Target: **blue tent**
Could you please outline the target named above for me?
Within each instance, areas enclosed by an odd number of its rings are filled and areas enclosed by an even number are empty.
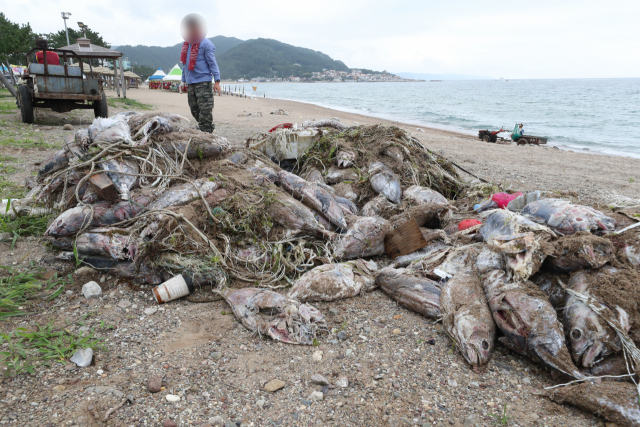
[[[158,68],[156,72],[151,76],[147,79],[150,81],[153,81],[162,80],[166,75],[162,70],[161,68]]]

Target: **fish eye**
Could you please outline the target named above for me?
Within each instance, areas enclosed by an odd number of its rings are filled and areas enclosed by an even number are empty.
[[[487,341],[483,341],[482,343],[482,347],[484,350],[488,350],[489,349],[489,345]]]
[[[581,338],[582,334],[581,330],[576,328],[577,329],[572,330],[571,333],[571,337],[576,340]]]

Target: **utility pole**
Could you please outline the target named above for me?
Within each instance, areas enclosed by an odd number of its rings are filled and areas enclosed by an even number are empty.
[[[67,45],[71,45],[70,44],[67,25],[66,22],[66,21],[71,15],[71,13],[69,12],[61,12],[61,15],[63,19],[65,27],[66,38],[67,40]],[[72,61],[71,56],[68,60],[70,66],[72,63]]]

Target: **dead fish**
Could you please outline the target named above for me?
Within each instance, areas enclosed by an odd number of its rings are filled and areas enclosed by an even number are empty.
[[[357,182],[359,179],[358,174],[352,169],[339,169],[332,166],[326,173],[325,177],[324,177],[327,184],[337,184],[346,181]]]
[[[392,208],[394,209],[398,207],[390,203],[386,197],[382,195],[379,195],[365,204],[360,213],[364,216],[382,216],[383,212],[387,209]]]
[[[484,220],[479,232],[486,242],[496,250],[504,254],[508,272],[518,280],[526,280],[538,271],[546,256],[540,249],[540,238],[550,238],[554,235],[547,227],[537,224],[527,218],[507,210],[497,209],[490,212]]]
[[[574,234],[581,231],[588,231],[593,233],[600,232],[609,232],[614,230],[617,222],[612,218],[606,216],[601,212],[590,207],[573,204],[569,201],[557,199],[542,199],[528,204],[523,210],[522,213],[539,223],[547,225],[554,230],[564,235]]]
[[[333,301],[354,297],[365,292],[373,290],[376,286],[374,274],[377,269],[376,263],[372,261],[357,260],[338,264],[327,264],[319,266],[303,274],[293,285],[288,296],[302,302]]]
[[[127,143],[131,143],[131,135],[130,128],[127,122],[127,117],[124,115],[117,115],[109,118],[96,118],[87,130],[91,144],[98,143],[103,143],[112,144],[122,142]]]
[[[256,333],[260,336],[265,335],[277,341],[293,344],[313,345],[319,334],[327,330],[326,320],[320,311],[310,305],[301,303],[293,299],[269,290],[255,288],[233,289],[226,288],[220,293],[230,306],[237,319],[250,331]]]
[[[388,267],[381,270],[376,280],[377,285],[388,295],[405,307],[424,316],[432,318],[439,318],[441,315],[441,285],[435,281],[413,275],[411,271],[406,269],[396,269]]]
[[[267,208],[267,212],[273,221],[290,230],[298,230],[311,233],[315,235],[326,237],[331,236],[330,230],[326,229],[316,218],[316,213],[295,199],[284,192],[279,192],[274,201]]]
[[[325,180],[322,174],[319,170],[313,168],[309,170],[304,174],[303,178],[309,182],[314,183],[326,184]]]
[[[184,182],[173,186],[168,189],[149,205],[149,209],[164,209],[173,206],[181,206],[191,202],[200,198],[200,194],[205,198],[209,196],[220,187],[219,183],[214,181],[210,181],[206,177],[192,182]]]
[[[339,235],[335,247],[334,254],[337,259],[346,260],[380,255],[385,252],[384,240],[390,229],[388,221],[380,217],[351,217],[349,226],[346,233]]]
[[[50,157],[42,162],[40,168],[38,172],[38,177],[43,177],[47,175],[67,167],[72,156],[69,150],[65,147],[64,149],[58,151]]]
[[[138,146],[143,146],[147,144],[151,136],[156,135],[160,135],[167,134],[174,131],[174,127],[170,121],[163,117],[155,116],[145,123],[137,132],[132,139],[137,140],[141,136],[143,137],[138,141],[134,141],[131,145]]]
[[[112,159],[100,164],[101,168],[106,171],[108,178],[112,181],[118,192],[122,200],[128,200],[129,196],[129,191],[134,188],[138,183],[138,177],[134,175],[140,172],[138,165],[132,160],[120,160]]]
[[[584,367],[589,368],[600,359],[606,355],[618,353],[622,350],[622,344],[615,330],[603,319],[586,304],[571,294],[567,294],[564,313],[564,321],[569,341],[570,349],[575,361]],[[571,276],[567,287],[583,294],[589,295],[589,285],[598,273],[589,274],[585,271],[578,271]],[[630,327],[629,315],[621,307],[614,307],[618,314],[618,320],[623,328],[628,331]]]
[[[340,149],[336,155],[335,160],[338,168],[348,168],[353,166],[356,156],[353,152],[348,150]]]
[[[177,114],[162,112],[164,113],[157,113],[153,112],[147,113],[125,112],[115,116],[122,116],[122,118],[126,120],[130,127],[132,134],[139,135],[143,134],[142,129],[152,120],[159,118],[167,122],[177,131],[182,120],[189,122],[187,118]]]
[[[412,185],[414,186],[409,187],[403,191],[403,198],[415,204],[419,205],[423,205],[431,203],[436,203],[449,204],[449,201],[442,195],[436,191],[432,190],[428,188],[416,185]]]
[[[374,162],[369,167],[368,173],[371,174],[369,180],[372,187],[376,193],[384,195],[387,199],[396,204],[400,203],[402,192],[400,182],[396,175],[385,165],[380,162]]]
[[[262,166],[262,167],[255,166],[257,167],[250,167],[246,169],[250,171],[255,174],[263,177],[267,179],[273,183],[280,183],[280,178],[277,172],[276,172],[271,168]]]
[[[495,339],[496,327],[479,279],[475,274],[462,273],[455,276],[447,281],[443,287],[440,299],[443,318],[443,328],[454,341],[467,361],[473,366],[486,364],[489,360]]]
[[[90,146],[92,142],[89,133],[89,128],[85,128],[78,131],[74,134],[74,139],[75,145],[79,147],[83,150],[85,150]]]
[[[565,337],[555,311],[543,293],[537,287],[527,282],[508,281],[507,273],[501,270],[494,270],[487,274],[481,282],[494,319],[498,328],[505,334],[499,340],[512,350],[529,357],[567,375],[580,379],[582,376],[571,360],[571,356],[565,344]]]
[[[109,257],[119,260],[134,260],[137,250],[137,245],[132,241],[128,231],[115,228],[98,228],[82,234],[78,235],[76,239],[76,247],[79,254],[92,256]]]
[[[606,237],[610,238],[616,250],[618,257],[621,261],[625,262],[636,268],[640,267],[640,231],[632,230],[621,234],[613,234]]]
[[[455,277],[458,274],[485,274],[490,271],[504,269],[505,265],[504,260],[502,255],[492,250],[486,245],[481,243],[477,243],[450,249],[446,259],[437,268]],[[425,263],[421,262],[417,268],[427,271],[432,270],[431,266]]]
[[[531,278],[531,281],[546,295],[553,307],[557,310],[564,309],[565,305],[566,292],[559,283],[557,276],[547,273],[538,273]]]
[[[358,195],[355,193],[351,184],[343,182],[335,185],[331,187],[334,191],[335,196],[342,197],[354,203],[358,201]]]
[[[90,220],[89,229],[97,227],[101,227],[108,226],[129,219],[133,218],[142,212],[151,203],[152,199],[150,192],[146,190],[141,190],[133,193],[129,201],[123,201],[113,204],[105,201],[97,203],[91,206],[77,206],[67,210],[58,216],[55,220],[51,222],[44,235],[60,238],[72,236],[76,234],[86,225],[85,222]],[[91,213],[93,206],[93,215]]]
[[[237,151],[226,159],[233,163],[238,165],[246,163],[248,159],[248,157],[246,153],[239,151]]]
[[[226,154],[230,149],[230,145],[227,139],[216,134],[214,137],[214,141],[209,141],[196,143],[192,142],[187,148],[188,140],[182,140],[166,142],[159,144],[167,154],[173,156],[177,153],[182,156],[187,149],[187,159],[202,159],[216,157],[220,157]],[[242,154],[247,155],[243,153],[239,152],[235,154]]]
[[[323,215],[314,211],[314,217],[318,223],[322,225],[326,230],[332,232],[336,232],[337,230],[335,226]]]
[[[79,259],[85,264],[95,269],[124,278],[139,280],[152,285],[157,285],[163,282],[162,277],[156,272],[143,265],[141,265],[137,271],[134,262],[126,261],[119,261],[111,258],[87,256]]]
[[[402,162],[404,161],[404,156],[403,149],[399,146],[395,145],[391,145],[384,149],[384,154],[388,156],[397,161]]]
[[[396,257],[392,264],[396,268],[405,267],[414,262],[421,261],[427,264],[434,264],[445,256],[451,248],[451,246],[442,241],[438,241],[407,255]]]
[[[347,229],[347,224],[344,215],[340,206],[333,196],[326,190],[317,184],[313,184],[308,182],[294,174],[281,170],[279,174],[281,186],[295,197],[311,208],[322,214],[333,224],[339,229]]]
[[[546,392],[546,396],[552,401],[562,404],[567,403],[588,412],[597,414],[606,420],[620,426],[640,426],[640,408],[638,400],[638,391],[635,385],[623,382],[609,381],[602,381],[601,383],[585,382],[555,388]]]
[[[358,209],[356,205],[352,201],[340,196],[334,196],[335,199],[338,203],[344,214],[354,215],[358,216]]]
[[[598,377],[607,375],[610,376],[621,376],[622,377],[616,380],[623,381],[632,381],[632,378],[637,381],[637,376],[631,369],[633,376],[629,376],[623,377],[624,375],[628,375],[630,370],[623,354],[620,353],[615,355],[605,357],[603,360],[598,361],[598,363],[587,369],[586,368],[580,369],[584,376],[589,377]],[[617,379],[609,378],[607,380],[615,380]]]
[[[614,256],[614,248],[612,242],[607,239],[593,235],[587,232],[579,232],[574,235],[564,236],[554,243],[554,249],[552,254],[548,256],[545,265],[551,271],[557,273],[568,273],[586,268],[599,268],[612,261]]]

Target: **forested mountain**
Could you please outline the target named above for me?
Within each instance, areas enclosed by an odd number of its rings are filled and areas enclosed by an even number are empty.
[[[138,45],[136,46],[124,45],[113,48],[123,53],[131,61],[132,65],[145,66],[151,67],[155,69],[162,68],[164,72],[168,72],[171,68],[179,62],[182,42],[175,45],[167,47]],[[216,48],[216,58],[244,41],[233,37],[217,36],[209,39],[213,42]]]
[[[301,47],[297,47],[274,40],[262,38],[244,41],[231,37],[217,36],[210,39],[216,47],[216,58],[220,67],[222,78],[226,78],[279,77],[302,76],[325,69],[340,71],[349,71],[348,67],[341,61],[334,60],[324,53]],[[120,46],[114,49],[122,52],[130,60],[133,65],[161,68],[167,73],[180,59],[181,43],[170,47],[146,46]]]

